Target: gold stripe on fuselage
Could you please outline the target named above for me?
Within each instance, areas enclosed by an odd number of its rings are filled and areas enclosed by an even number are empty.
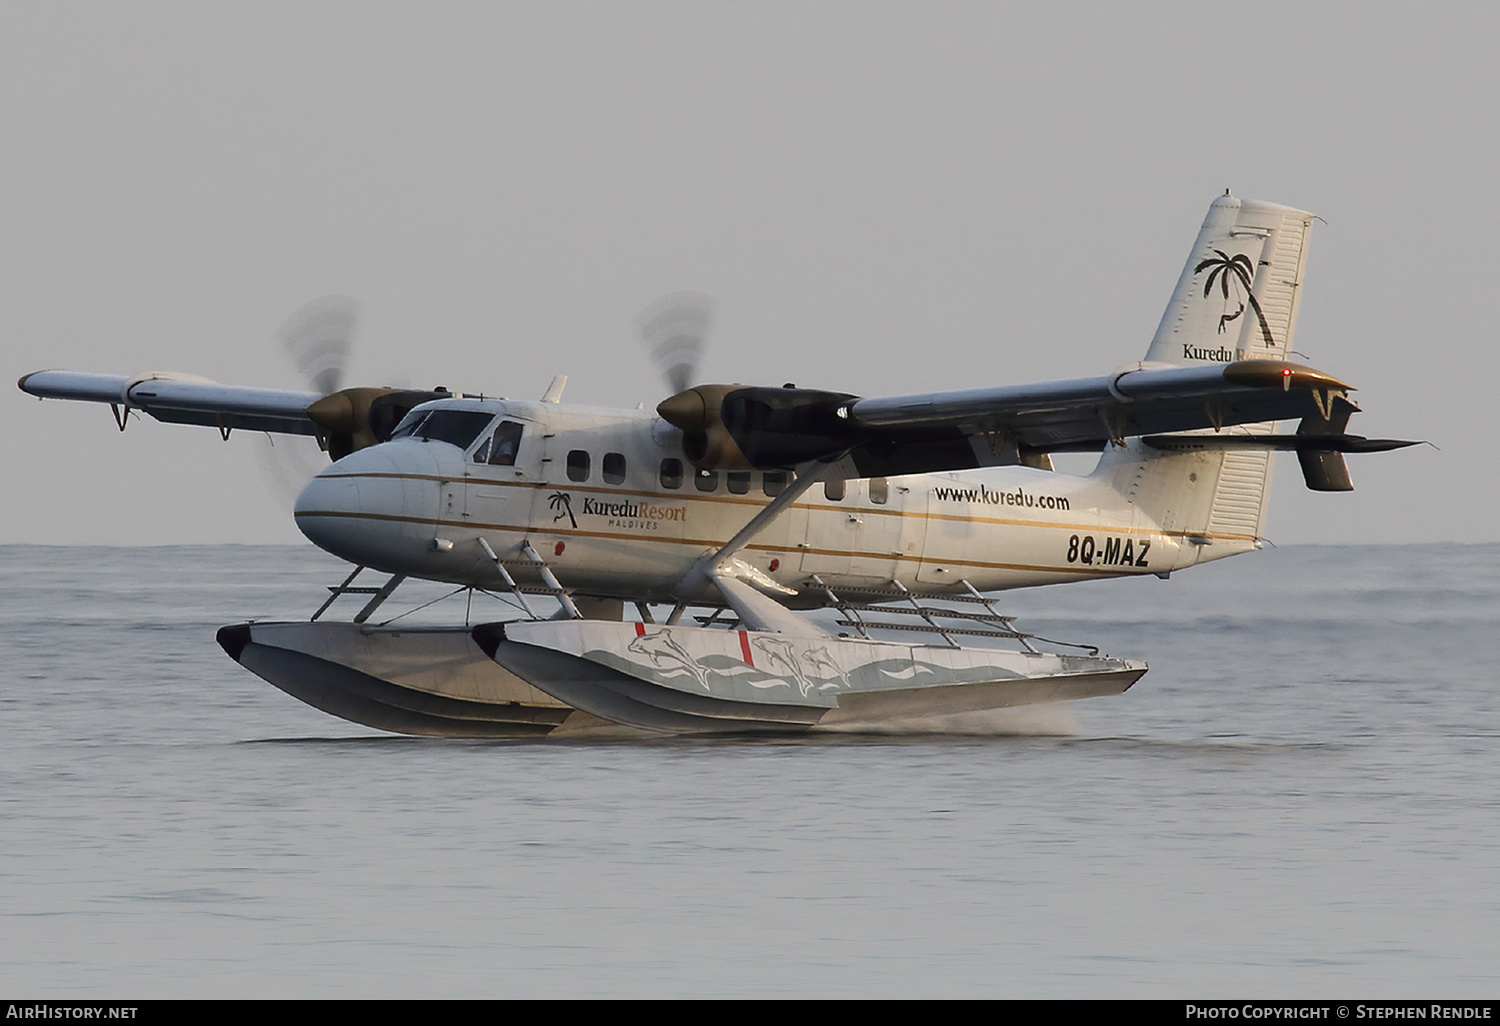
[[[688,502],[763,508],[771,500],[669,490],[644,491],[636,489],[567,483],[497,480],[470,476],[460,477],[382,472],[324,473],[324,478],[371,478],[456,483],[488,487],[570,491],[657,500],[676,499]],[[797,501],[792,508],[812,511],[845,513],[854,508],[862,514],[930,521],[1056,529],[1067,531],[1101,531],[1130,532],[1132,528],[1101,522],[1061,522],[943,513],[869,505],[840,504]],[[1254,542],[1257,538],[1252,534],[1153,529],[1144,532],[1152,538],[1204,538],[1217,541]],[[584,534],[588,536],[640,539],[638,535]],[[998,567],[1006,567],[1011,564],[992,564]]]
[[[294,514],[298,519],[318,517],[404,523],[478,531],[506,532],[526,538],[537,532],[558,537],[603,539],[686,547],[697,551],[720,549],[729,539],[674,539],[619,532],[597,531],[549,526],[497,524],[395,515],[336,511],[299,511]],[[824,556],[891,560],[897,562],[920,563],[924,558],[947,565],[981,569],[1073,574],[1084,576],[1129,576],[1133,571],[1118,569],[1102,569],[1084,566],[1023,564],[982,561],[965,558],[946,558],[939,560],[921,555],[879,550],[845,550],[752,543],[744,547],[749,550],[788,556],[806,554]]]

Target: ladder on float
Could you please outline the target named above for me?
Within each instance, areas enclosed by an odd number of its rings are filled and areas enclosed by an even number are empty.
[[[837,593],[817,575],[813,575],[810,582],[824,593],[827,605],[847,617],[835,621],[839,626],[852,627],[866,640],[870,640],[869,630],[936,633],[951,647],[960,647],[954,636],[974,636],[1014,640],[1030,652],[1039,652],[1030,642],[1037,636],[1014,629],[1016,617],[1002,614],[995,607],[994,600],[982,594],[967,579],[960,581],[966,593],[929,594],[913,592],[894,579],[886,587],[841,587]],[[983,605],[985,612],[972,612],[924,604],[924,600]],[[920,618],[921,622],[872,620],[862,614],[871,613]],[[939,621],[956,621],[958,625],[948,625]],[[903,603],[911,608],[890,604]]]
[[[311,617],[311,621],[317,621],[324,612],[339,598],[345,595],[371,595],[372,597],[353,619],[354,623],[363,624],[390,596],[407,577],[403,574],[395,574],[383,585],[377,587],[371,586],[354,586],[353,582],[367,567],[360,564],[339,586],[328,586],[330,596]]]
[[[485,538],[479,537],[479,544],[488,559],[492,561],[509,590],[519,602],[522,608],[531,619],[540,619],[525,598],[525,594],[539,594],[548,595],[556,599],[568,619],[585,619],[574,603],[568,590],[563,588],[553,572],[536,552],[529,541],[523,542],[520,557],[502,558],[498,556]],[[522,567],[535,570],[543,582],[542,586],[518,584],[509,571],[508,567]]]

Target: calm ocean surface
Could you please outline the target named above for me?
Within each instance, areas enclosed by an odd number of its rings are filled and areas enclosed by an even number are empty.
[[[955,996],[1032,997],[1493,997],[1500,993],[1500,545],[1286,548],[1231,559],[1175,577],[1013,592],[1001,601],[1026,628],[1147,660],[1153,669],[1126,695],[1043,709],[990,736],[823,738],[797,741],[483,742],[406,739],[355,726],[302,705],[231,662],[213,642],[218,625],[251,618],[304,619],[346,571],[311,547],[0,548],[0,917],[0,987],[12,997]]]

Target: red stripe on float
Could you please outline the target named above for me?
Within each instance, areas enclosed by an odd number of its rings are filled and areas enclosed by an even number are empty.
[[[737,632],[739,634],[741,647],[743,658],[747,665],[754,666],[752,655],[747,632],[742,630]]]
[[[635,623],[635,632],[637,636],[644,636],[645,632],[645,626],[644,622],[638,622]]]

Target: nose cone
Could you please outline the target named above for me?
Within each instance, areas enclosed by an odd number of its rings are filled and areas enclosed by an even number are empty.
[[[388,572],[416,572],[429,549],[435,532],[439,501],[438,467],[427,446],[395,441],[360,450],[332,464],[306,485],[295,503],[295,521],[304,535],[317,546],[343,559]]]
[[[346,555],[341,549],[352,534],[357,532],[361,506],[357,479],[338,472],[338,463],[312,479],[301,491],[294,506],[294,516],[298,527],[307,538],[319,547],[340,556]]]

